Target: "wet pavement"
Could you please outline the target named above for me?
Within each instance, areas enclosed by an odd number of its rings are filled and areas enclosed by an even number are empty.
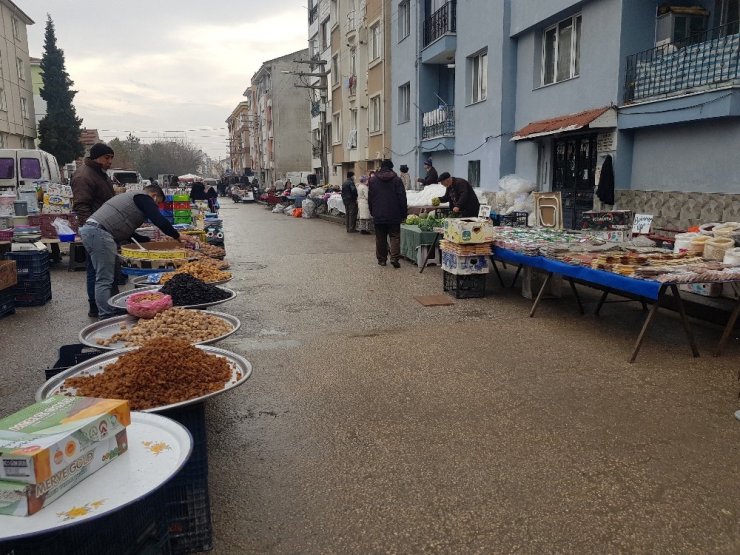
[[[529,303],[517,290],[502,290],[489,275],[487,298],[459,300],[452,306],[422,308],[412,296],[442,293],[441,270],[432,266],[423,273],[406,261],[399,270],[375,264],[373,237],[347,233],[337,224],[274,215],[259,206],[225,203],[226,246],[239,298],[218,308],[242,319],[240,331],[218,345],[245,355],[254,365],[254,375],[243,387],[207,402],[215,554],[254,553],[739,553],[740,549],[740,424],[737,420],[740,341],[735,335],[721,359],[709,355],[720,334],[719,327],[693,322],[702,358],[691,358],[679,321],[669,314],[658,318],[635,364],[626,362],[644,316],[637,303],[607,304],[600,317],[579,315],[568,290],[563,299],[545,301],[534,320],[528,317]],[[76,343],[78,330],[89,322],[84,304],[84,272],[70,273],[60,266],[53,271],[54,301],[0,320],[2,415],[29,404],[60,344]],[[588,312],[598,297],[584,292]]]

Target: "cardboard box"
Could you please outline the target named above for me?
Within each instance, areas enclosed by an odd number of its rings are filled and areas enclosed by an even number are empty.
[[[65,468],[95,443],[116,434],[130,424],[130,413],[128,401],[64,396],[53,396],[48,399],[30,406],[0,420],[0,479],[37,484],[45,481]]]
[[[442,250],[442,269],[452,274],[459,275],[484,274],[488,273],[489,269],[488,260],[488,256],[482,255],[473,255],[469,256],[459,255],[450,251]]]
[[[613,230],[631,228],[633,217],[633,212],[629,210],[616,210],[614,211],[589,211],[583,212],[581,219],[581,229],[596,230]]]
[[[12,260],[0,261],[0,290],[4,290],[17,284],[17,271],[16,262]]]
[[[693,283],[691,284],[680,284],[678,289],[699,295],[709,297],[718,297],[722,295],[723,291],[723,283]]]
[[[444,239],[452,242],[461,244],[470,243],[483,243],[492,242],[494,237],[493,225],[490,219],[480,218],[448,218],[444,220]]]
[[[605,230],[603,231],[590,231],[589,233],[594,236],[610,242],[627,242],[632,240],[632,234],[630,230]]]
[[[65,466],[45,480],[36,484],[8,481],[0,481],[0,514],[19,516],[28,516],[35,513],[55,500],[92,474],[128,450],[127,432],[125,428],[112,435],[108,435],[105,439],[92,443],[85,449],[76,454]]]

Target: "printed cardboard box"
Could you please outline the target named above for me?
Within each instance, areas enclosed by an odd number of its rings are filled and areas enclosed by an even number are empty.
[[[452,274],[459,275],[482,274],[488,273],[489,269],[488,262],[488,257],[484,255],[473,255],[469,256],[459,255],[450,251],[442,250],[442,269]]]
[[[444,239],[458,244],[473,243],[483,243],[492,242],[494,237],[493,225],[490,219],[482,218],[448,218],[444,220]]]
[[[10,480],[33,484],[44,482],[74,461],[93,444],[116,434],[130,424],[130,414],[128,401],[64,396],[54,396],[0,420],[0,480]]]
[[[617,210],[613,211],[584,211],[581,218],[581,229],[600,230],[617,230],[632,226],[633,214],[632,210]]]
[[[66,465],[43,481],[33,484],[9,481],[0,481],[0,514],[19,516],[28,516],[37,512],[58,498],[92,474],[120,455],[126,452],[128,448],[127,432],[125,428],[112,435],[108,434],[105,439],[91,443],[72,458],[66,460]]]
[[[17,284],[17,275],[16,262],[12,259],[7,261],[0,261],[0,291],[4,290]]]
[[[613,242],[627,242],[632,240],[632,235],[631,230],[604,230],[602,231],[593,231],[589,233],[596,237],[598,237],[606,241]]]

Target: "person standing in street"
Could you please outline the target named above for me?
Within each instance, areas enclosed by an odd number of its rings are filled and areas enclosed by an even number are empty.
[[[131,191],[117,195],[106,202],[88,218],[84,226],[80,228],[80,236],[95,270],[95,298],[100,319],[104,319],[114,315],[114,310],[108,304],[115,278],[115,267],[118,244],[130,241],[133,236],[140,242],[148,242],[148,238],[134,232],[148,219],[167,235],[179,241],[190,244],[196,241],[185,234],[181,236],[167,220],[159,212],[158,203],[164,202],[164,193],[158,185],[145,186],[144,191]]]
[[[425,178],[418,178],[417,181],[421,186],[422,189],[425,186],[435,184],[439,182],[439,179],[437,171],[432,164],[432,158],[430,157],[424,162]]]
[[[357,228],[361,234],[369,234],[372,229],[372,218],[369,210],[368,197],[369,192],[368,183],[368,178],[365,176],[361,176],[360,182],[357,186],[358,196],[358,213]]]
[[[404,164],[399,167],[400,173],[399,177],[400,177],[403,183],[404,187],[407,191],[411,189],[411,178],[408,173],[409,169],[407,165]]]
[[[393,170],[392,160],[386,159],[381,162],[381,169],[370,179],[368,197],[369,210],[373,218],[376,237],[376,257],[379,265],[386,266],[389,253],[389,241],[391,265],[395,268],[400,268],[400,226],[407,216],[407,203],[406,192],[401,179]]]
[[[89,156],[84,160],[83,164],[74,174],[71,179],[71,184],[73,195],[73,210],[76,214],[79,228],[83,226],[92,213],[99,209],[103,204],[114,196],[113,184],[106,172],[111,167],[115,152],[107,145],[103,143],[97,143],[91,147]],[[95,270],[88,255],[86,262],[87,266],[86,284],[89,308],[88,316],[95,318],[99,315],[95,297]]]
[[[342,183],[341,195],[345,206],[346,222],[346,229],[347,233],[352,233],[357,232],[358,198],[358,193],[357,188],[354,182],[354,172],[348,171],[346,180]]]
[[[469,182],[465,179],[453,177],[447,172],[444,172],[439,176],[441,184],[446,188],[445,196],[439,198],[440,203],[449,202],[450,210],[456,215],[463,217],[477,217],[479,212],[480,203],[475,192]]]

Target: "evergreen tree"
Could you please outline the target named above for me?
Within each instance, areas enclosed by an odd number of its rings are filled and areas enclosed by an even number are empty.
[[[42,98],[47,102],[47,112],[45,117],[40,120],[38,127],[38,131],[40,142],[40,148],[54,155],[61,166],[73,161],[84,154],[84,148],[80,141],[80,135],[82,119],[78,117],[72,101],[77,92],[70,89],[73,83],[65,69],[65,63],[64,52],[57,45],[54,24],[49,14],[47,20],[45,29],[44,50],[41,62],[41,67],[43,78],[43,87],[40,93]]]

